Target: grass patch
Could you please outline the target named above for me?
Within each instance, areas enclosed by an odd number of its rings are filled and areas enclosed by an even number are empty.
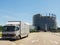
[[[0,32],[0,37],[2,37],[2,32]]]
[[[2,34],[0,34],[0,37],[2,37]]]
[[[31,30],[30,29],[30,33],[35,32],[37,32],[37,30],[33,30],[35,29]]]

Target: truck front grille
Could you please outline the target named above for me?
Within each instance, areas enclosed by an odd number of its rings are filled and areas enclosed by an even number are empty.
[[[15,35],[9,34],[4,34],[1,36],[6,37],[13,37]]]

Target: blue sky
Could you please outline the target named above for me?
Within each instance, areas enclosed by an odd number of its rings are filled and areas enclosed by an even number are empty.
[[[57,22],[59,27],[60,25],[60,0],[0,0],[0,25],[4,25],[7,21],[12,20],[18,20],[19,21],[20,20],[24,22],[28,22],[28,23],[32,24],[33,20],[32,19],[33,15],[37,14],[38,13],[42,13],[40,14],[45,15],[49,13],[53,13],[56,14],[57,18]]]

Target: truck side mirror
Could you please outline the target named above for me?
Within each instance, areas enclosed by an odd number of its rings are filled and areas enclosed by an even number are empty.
[[[17,29],[18,30],[19,30],[18,26]]]
[[[15,27],[15,30],[19,30],[19,27]]]

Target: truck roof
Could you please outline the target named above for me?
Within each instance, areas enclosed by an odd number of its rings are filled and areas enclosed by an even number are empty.
[[[10,22],[22,22],[20,21],[7,21]]]
[[[20,24],[22,22],[20,21],[9,21],[5,24]]]
[[[27,25],[31,25],[29,23],[25,22],[26,23],[19,21],[9,21],[5,24],[15,24],[13,25],[18,24],[19,24],[23,23]]]

